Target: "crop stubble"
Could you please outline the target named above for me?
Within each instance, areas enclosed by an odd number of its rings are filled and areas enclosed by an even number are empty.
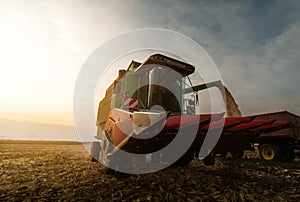
[[[64,201],[76,201],[80,200],[103,201],[159,201],[163,200],[172,201],[179,200],[190,201],[206,201],[210,200],[219,201],[297,201],[300,197],[300,162],[286,163],[266,163],[257,159],[218,159],[213,167],[204,166],[200,160],[193,160],[188,167],[178,167],[170,168],[154,173],[143,175],[135,175],[125,178],[119,179],[113,176],[104,174],[104,167],[97,163],[90,162],[90,158],[87,152],[81,144],[65,143],[29,143],[23,144],[19,142],[14,144],[1,142],[0,147],[0,200],[7,201],[47,201],[51,200]]]

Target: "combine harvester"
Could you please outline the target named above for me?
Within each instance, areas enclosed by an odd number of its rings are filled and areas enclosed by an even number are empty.
[[[99,104],[98,110],[97,123],[98,130],[96,138],[98,141],[93,142],[91,153],[93,161],[100,161],[104,163],[114,170],[118,170],[120,166],[118,162],[122,158],[124,164],[130,165],[138,161],[135,159],[124,159],[123,157],[118,157],[120,149],[124,151],[136,154],[149,154],[163,149],[173,141],[179,132],[184,135],[183,141],[175,143],[173,149],[180,149],[188,144],[189,146],[181,156],[167,166],[175,165],[182,166],[186,165],[198,155],[205,139],[207,135],[211,135],[221,133],[220,140],[231,139],[248,142],[252,139],[257,137],[261,134],[289,127],[289,124],[285,122],[277,122],[273,120],[254,120],[255,117],[224,117],[225,113],[215,114],[196,114],[198,102],[198,92],[205,89],[215,87],[222,89],[224,85],[219,81],[211,82],[196,86],[192,86],[188,76],[194,73],[195,67],[184,62],[159,54],[153,54],[143,63],[132,61],[127,70],[119,70],[118,78],[114,81],[106,91],[106,94]],[[215,153],[222,153],[229,148],[220,141],[215,148],[209,151],[208,155],[204,159],[204,164],[209,165],[214,164],[214,159]],[[168,163],[170,160],[167,154],[162,153],[158,155],[151,155],[146,159],[144,158],[139,160],[150,162],[151,164],[160,163]],[[241,149],[237,143],[232,151],[239,155]],[[208,134],[208,130],[213,131]]]

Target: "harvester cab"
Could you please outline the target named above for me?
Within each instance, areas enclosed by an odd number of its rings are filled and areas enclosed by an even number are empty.
[[[93,143],[92,150],[92,155],[94,160],[100,160],[103,162],[112,162],[113,157],[117,152],[111,145],[116,148],[124,150],[128,152],[144,154],[154,152],[168,145],[174,138],[182,123],[186,125],[203,123],[208,124],[211,119],[220,119],[225,114],[217,115],[209,115],[201,117],[195,114],[198,110],[198,100],[197,91],[220,85],[220,81],[204,84],[197,86],[192,86],[191,82],[188,76],[195,72],[195,67],[187,63],[159,54],[153,54],[143,63],[132,61],[127,70],[119,70],[118,78],[114,81],[106,91],[105,97],[99,102],[97,121],[98,130],[96,138],[101,141]],[[186,164],[194,157],[193,153],[181,163]],[[197,133],[197,127],[195,133]]]
[[[213,82],[196,86],[193,86],[188,76],[195,72],[195,67],[191,65],[175,59],[160,54],[151,55],[144,63],[132,61],[127,70],[119,70],[119,76],[111,85],[107,90],[105,97],[99,104],[97,121],[97,125],[104,129],[109,113],[114,108],[126,110],[132,112],[138,111],[141,112],[157,112],[166,111],[170,115],[193,114],[199,111],[198,109],[199,105],[197,91],[216,86],[223,85],[220,81]]]

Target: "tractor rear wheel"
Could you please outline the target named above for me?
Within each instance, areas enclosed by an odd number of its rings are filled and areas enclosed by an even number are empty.
[[[280,153],[277,146],[272,144],[264,144],[259,147],[259,154],[262,159],[266,161],[278,161],[280,158]]]

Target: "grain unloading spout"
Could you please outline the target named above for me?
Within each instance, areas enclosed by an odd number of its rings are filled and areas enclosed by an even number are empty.
[[[219,79],[218,81],[216,81],[208,83],[202,84],[195,86],[185,89],[185,92],[183,93],[187,94],[193,92],[197,92],[208,88],[215,87],[221,88],[219,87],[224,85],[222,83]]]

